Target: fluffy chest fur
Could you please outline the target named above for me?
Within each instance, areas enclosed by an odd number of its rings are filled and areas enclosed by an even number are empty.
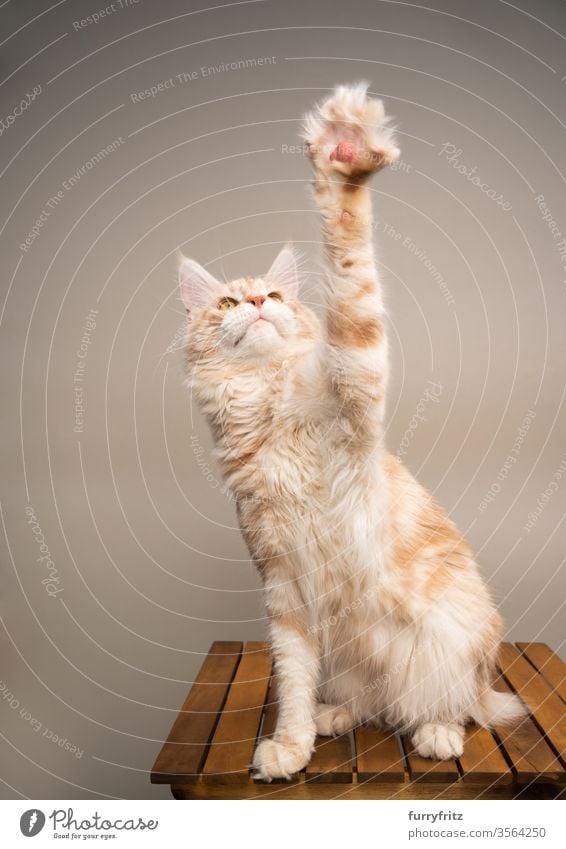
[[[373,458],[360,457],[351,442],[351,434],[339,417],[303,415],[290,388],[294,382],[293,374],[278,372],[261,384],[256,377],[243,377],[219,389],[210,403],[209,413],[217,438],[217,454],[228,484],[236,500],[240,524],[251,554],[263,574],[272,567],[272,561],[285,563],[285,580],[292,583],[298,596],[297,601],[313,628],[344,606],[352,616],[363,599],[365,611],[376,605],[367,603],[378,583],[388,583],[384,560],[388,550],[385,531],[389,483],[379,448]]]
[[[305,522],[320,521],[324,516],[333,527],[337,522],[344,532],[349,524],[358,523],[357,536],[368,510],[373,510],[376,490],[382,473],[377,451],[373,461],[364,456],[358,459],[348,428],[343,428],[340,415],[333,417],[325,410],[304,415],[292,395],[293,373],[276,372],[259,380],[257,376],[247,375],[218,388],[208,412],[216,435],[216,453],[229,486],[241,507],[249,503],[262,505],[260,511],[242,516],[246,527],[263,513],[272,523],[272,530],[280,535],[281,540],[296,536]]]

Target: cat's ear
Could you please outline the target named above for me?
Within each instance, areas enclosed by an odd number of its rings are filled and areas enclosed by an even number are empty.
[[[193,317],[205,306],[211,301],[220,284],[213,276],[196,261],[179,254],[179,260],[178,273],[181,298],[187,312],[189,319]]]
[[[299,288],[298,259],[293,247],[288,243],[281,250],[274,261],[271,267],[265,276],[266,280],[277,285],[283,289],[290,298],[297,298]]]

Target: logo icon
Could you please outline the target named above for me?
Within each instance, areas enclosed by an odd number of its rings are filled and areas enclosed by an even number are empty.
[[[20,829],[23,835],[29,837],[36,836],[44,827],[46,819],[44,813],[38,809],[30,809],[22,814],[20,821]]]

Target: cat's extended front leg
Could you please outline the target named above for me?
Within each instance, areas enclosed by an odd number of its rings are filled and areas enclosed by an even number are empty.
[[[326,328],[327,332],[326,369],[330,377],[330,389],[337,399],[340,418],[348,421],[359,442],[370,445],[378,436],[382,419],[387,375],[387,348],[382,297],[374,258],[372,204],[368,182],[371,175],[396,159],[399,154],[381,102],[367,96],[366,85],[338,87],[331,97],[319,104],[305,119],[304,135],[314,170],[314,194],[323,218],[323,229],[330,265],[326,288]]]
[[[254,777],[269,781],[275,778],[288,778],[305,767],[311,756],[316,733],[314,718],[316,689],[318,681],[318,657],[316,643],[294,614],[275,617],[271,623],[271,636],[278,686],[279,707],[277,724],[273,738],[262,741],[254,752],[253,765],[256,771]]]

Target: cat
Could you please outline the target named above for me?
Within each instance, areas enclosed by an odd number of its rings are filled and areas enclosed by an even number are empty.
[[[316,735],[342,735],[358,723],[369,722],[409,732],[417,754],[436,759],[456,758],[463,754],[464,725],[470,719],[482,725],[517,721],[524,711],[518,697],[491,689],[502,624],[469,547],[437,502],[383,446],[384,408],[388,369],[385,315],[374,255],[370,176],[398,159],[400,153],[381,101],[368,97],[366,85],[340,86],[305,118],[303,137],[314,171],[314,197],[320,210],[328,262],[324,327],[298,296],[300,274],[292,246],[284,246],[265,275],[221,283],[193,260],[181,256],[179,268],[180,293],[188,316],[186,346],[187,382],[212,427],[220,468],[235,499],[242,533],[262,580],[278,684],[279,708],[275,734],[259,743],[252,758],[256,777],[267,781],[294,775],[309,763]]]

